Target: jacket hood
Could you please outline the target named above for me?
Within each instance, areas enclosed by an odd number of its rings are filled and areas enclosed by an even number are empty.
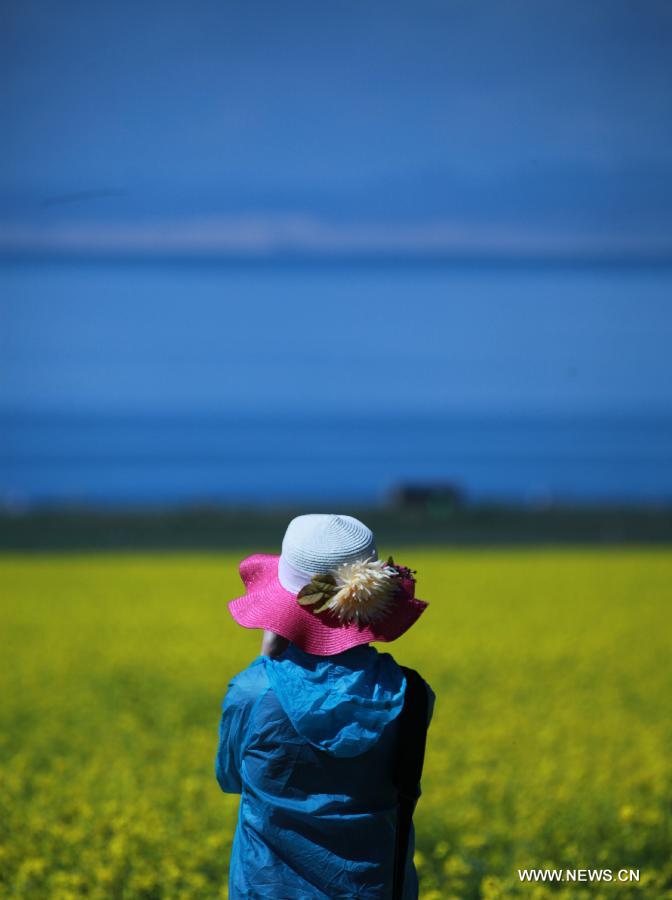
[[[366,752],[376,743],[386,725],[399,715],[402,709],[406,684],[405,675],[389,653],[380,653],[372,646],[360,645],[334,656],[327,657],[308,654],[291,644],[283,654],[275,658],[263,657],[270,685],[297,733],[315,747],[337,757],[354,757]]]

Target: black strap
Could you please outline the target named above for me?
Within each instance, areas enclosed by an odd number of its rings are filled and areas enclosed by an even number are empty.
[[[406,687],[403,707],[399,717],[398,738],[393,766],[393,782],[398,792],[398,804],[394,867],[393,889],[392,898],[398,900],[402,897],[403,885],[413,812],[420,792],[420,781],[423,767],[426,741],[429,697],[424,681],[417,671],[406,667],[401,667],[406,677]]]

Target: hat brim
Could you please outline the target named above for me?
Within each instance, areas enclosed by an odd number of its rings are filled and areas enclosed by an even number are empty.
[[[279,555],[255,554],[240,562],[240,575],[246,587],[246,594],[229,602],[228,608],[235,621],[245,628],[270,630],[282,636],[306,652],[317,655],[334,655],[355,646],[371,642],[387,642],[395,640],[411,627],[427,607],[428,603],[414,597],[409,590],[404,590],[390,612],[380,620],[366,625],[358,623],[344,624],[331,612],[316,614],[297,602],[296,595],[285,589],[278,579]]]

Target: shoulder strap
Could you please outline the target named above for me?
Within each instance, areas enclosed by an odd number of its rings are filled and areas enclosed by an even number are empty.
[[[406,687],[403,707],[399,716],[398,737],[393,767],[393,782],[398,792],[398,809],[395,848],[393,891],[393,900],[399,900],[402,896],[403,884],[413,812],[420,792],[420,782],[424,761],[427,727],[429,697],[424,681],[416,670],[401,666],[406,678]]]

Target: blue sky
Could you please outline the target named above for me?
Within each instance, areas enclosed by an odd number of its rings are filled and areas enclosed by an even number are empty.
[[[671,3],[569,0],[525,2],[283,2],[45,3],[6,0],[0,10],[0,257],[46,251],[53,255],[215,255],[428,253],[506,257],[672,257],[672,7]],[[222,269],[18,266],[0,262],[0,407],[29,409],[258,410],[333,408],[361,411],[383,398],[412,410],[535,411],[670,411],[672,324],[670,270],[569,274],[554,270],[368,274],[233,273]]]
[[[311,247],[327,250],[408,246],[516,253],[615,249],[670,254],[672,243],[672,7],[664,0],[584,2],[580,0],[498,3],[426,0],[411,2],[264,3],[176,2],[157,4],[123,2],[42,4],[27,0],[7,0],[1,12],[0,179],[0,249],[149,249]]]

